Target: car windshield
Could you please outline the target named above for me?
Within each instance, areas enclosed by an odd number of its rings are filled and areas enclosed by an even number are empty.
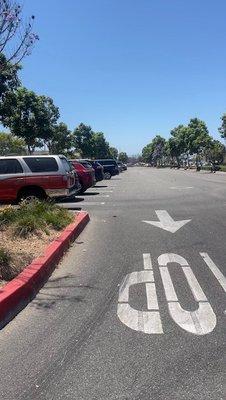
[[[74,168],[73,167],[71,163],[72,162],[70,162],[66,159],[64,157],[60,157],[61,160],[65,170],[67,172],[73,171]]]
[[[32,172],[54,172],[58,171],[58,165],[55,158],[53,157],[40,157],[36,156],[38,157],[24,157],[23,159],[28,166]]]
[[[81,160],[77,161],[84,166],[84,167],[88,169],[92,168],[92,166],[89,162],[85,161],[79,161]]]

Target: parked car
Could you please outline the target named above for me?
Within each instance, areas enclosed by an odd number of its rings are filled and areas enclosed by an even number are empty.
[[[127,170],[127,168],[126,164],[122,163],[121,161],[117,161],[117,162],[120,172],[124,172],[123,171]]]
[[[77,160],[82,163],[82,162],[86,162],[90,164],[94,170],[95,174],[95,178],[97,182],[100,181],[102,181],[104,178],[104,168],[101,164],[94,160],[91,160],[88,159],[84,160]]]
[[[116,161],[112,159],[97,159],[99,160],[95,160],[99,163],[104,167],[104,179],[111,179],[111,177],[119,174],[119,169]]]
[[[123,169],[122,162],[118,161],[117,160],[118,169],[119,167],[119,172],[123,172],[124,170]]]
[[[79,192],[80,186],[77,174],[75,174],[70,164],[64,156],[52,155],[50,156],[47,155],[43,156],[16,156],[0,157],[0,201],[20,201],[23,199],[31,199],[35,198],[42,199],[49,197],[53,198],[58,197],[67,197],[75,195]]]
[[[80,193],[84,193],[87,189],[94,186],[96,182],[94,169],[92,167],[87,161],[70,160],[71,163],[78,175],[79,181],[81,185],[81,188]]]
[[[211,170],[210,168],[211,172],[215,173],[221,169],[219,164],[215,162],[211,162]]]

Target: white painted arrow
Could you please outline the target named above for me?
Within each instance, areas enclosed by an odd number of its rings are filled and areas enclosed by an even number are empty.
[[[159,221],[148,221],[144,220],[141,222],[144,222],[160,228],[170,232],[173,233],[174,233],[187,223],[191,221],[191,219],[187,220],[177,221],[173,220],[169,214],[166,210],[155,210],[156,213],[159,219]]]

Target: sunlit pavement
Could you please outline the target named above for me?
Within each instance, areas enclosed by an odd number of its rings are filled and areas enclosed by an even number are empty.
[[[74,201],[62,203],[66,208],[89,211],[92,220],[73,245],[46,285],[24,311],[0,332],[1,372],[1,397],[10,400],[16,399],[127,400],[218,400],[223,399],[223,384],[226,305],[225,298],[226,283],[225,278],[226,251],[225,240],[226,218],[226,174],[201,174],[180,170],[158,170],[150,168],[132,168],[110,181],[101,182]]]

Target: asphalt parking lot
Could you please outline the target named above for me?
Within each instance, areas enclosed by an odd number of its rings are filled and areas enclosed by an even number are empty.
[[[200,174],[188,171],[164,170],[145,168],[132,168],[119,176],[99,184],[73,202],[62,203],[66,208],[89,211],[91,220],[36,298],[9,324],[0,333],[1,371],[1,397],[7,400],[53,399],[106,400],[224,400],[223,384],[225,365],[224,361],[226,304],[225,299],[226,284],[225,273],[226,248],[225,243],[226,215],[226,174]]]

